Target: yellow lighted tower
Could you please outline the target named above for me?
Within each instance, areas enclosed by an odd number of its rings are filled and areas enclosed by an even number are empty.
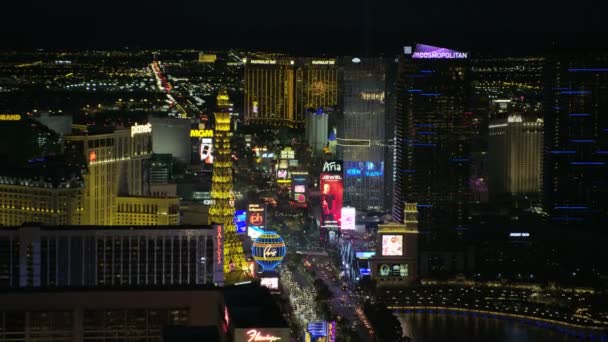
[[[215,119],[215,156],[212,180],[211,198],[215,201],[209,210],[209,224],[223,224],[223,257],[224,281],[228,284],[245,280],[249,277],[248,268],[243,249],[242,243],[236,231],[236,227],[233,222],[235,209],[234,204],[232,170],[231,151],[230,140],[232,135],[231,130],[230,98],[224,90],[217,95],[217,110],[214,115]]]
[[[413,230],[418,230],[418,216],[417,203],[407,203],[405,204],[404,213],[404,223],[406,227],[407,228]]]

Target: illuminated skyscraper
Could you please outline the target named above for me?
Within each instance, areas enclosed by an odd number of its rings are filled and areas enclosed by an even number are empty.
[[[545,69],[545,96],[544,111],[545,135],[544,194],[543,203],[546,211],[550,214],[552,225],[560,224],[577,225],[604,230],[608,223],[608,75],[608,55],[604,54],[572,55],[555,56],[548,59]]]
[[[469,92],[467,53],[418,44],[413,54],[403,56],[400,61],[397,94],[395,146],[395,188],[393,208],[393,216],[396,221],[403,222],[404,207],[406,202],[417,203],[419,227],[420,231],[439,230],[448,230],[453,232],[465,226],[468,218],[470,162],[471,124],[473,114],[469,108]]]
[[[296,77],[295,96],[294,98],[296,103],[295,108],[296,121],[300,124],[307,119],[305,116],[308,111],[323,108],[327,111],[331,107],[335,106],[338,102],[337,75],[336,64],[336,60],[332,59],[297,58],[296,61]]]
[[[383,58],[369,58],[361,59],[344,58],[341,62],[339,68],[340,97],[339,104],[342,113],[338,120],[336,140],[337,144],[337,158],[343,160],[345,169],[344,189],[345,203],[351,205],[360,210],[379,210],[384,208],[385,190],[385,159],[387,146],[385,124],[387,116],[385,103],[386,93],[386,79],[387,61]]]
[[[88,170],[84,177],[85,183],[83,224],[100,225],[112,225],[116,207],[116,198],[121,195],[141,196],[147,194],[147,162],[152,154],[151,133],[150,125],[136,125],[128,129],[98,128],[91,126],[74,126],[75,134],[65,136],[65,153],[73,160],[85,163]]]
[[[298,127],[303,127],[307,110],[335,106],[337,102],[337,82],[336,63],[334,59],[291,58],[286,57],[268,57],[264,58],[250,58],[246,60],[245,75],[245,124],[263,124],[271,126]]]
[[[506,119],[492,121],[489,126],[488,155],[488,164],[489,172],[488,177],[490,194],[494,195],[509,194],[513,195],[522,194],[539,194],[541,189],[542,171],[542,164],[543,120],[536,118],[526,118],[518,114],[512,114]]]
[[[231,128],[230,101],[225,91],[217,95],[217,110],[215,114],[215,142],[216,152],[212,180],[211,197],[214,202],[209,210],[209,224],[218,224],[218,234],[223,242],[223,258],[219,258],[223,261],[224,278],[227,283],[234,283],[247,278],[248,266],[246,262],[242,242],[237,234],[233,216],[235,212],[234,203],[232,169]]]
[[[295,116],[294,103],[295,72],[294,61],[289,59],[256,59],[250,58],[246,60],[245,73],[245,83],[244,92],[245,100],[244,104],[245,108],[245,124],[263,124],[273,126],[284,126],[293,127],[297,120]]]

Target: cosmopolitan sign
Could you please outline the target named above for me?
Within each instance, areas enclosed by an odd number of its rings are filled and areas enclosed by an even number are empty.
[[[461,52],[444,48],[427,45],[421,44],[417,44],[414,52],[412,55],[412,59],[468,59],[468,52]]]

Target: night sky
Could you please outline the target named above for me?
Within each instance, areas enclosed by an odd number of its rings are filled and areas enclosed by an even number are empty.
[[[148,47],[171,48],[177,47],[285,49],[300,52],[355,53],[397,52],[404,43],[418,41],[449,45],[454,48],[540,49],[551,46],[552,40],[571,47],[608,47],[608,24],[604,21],[608,5],[601,1],[580,0],[564,2],[527,0],[501,1],[469,1],[339,0],[278,1],[274,0],[229,1],[189,0],[137,0],[27,1],[10,1],[3,1],[3,14],[0,28],[1,48],[23,47],[70,48]]]

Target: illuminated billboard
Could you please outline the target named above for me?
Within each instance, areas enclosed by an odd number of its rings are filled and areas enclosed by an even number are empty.
[[[288,169],[289,165],[288,160],[286,159],[279,159],[277,166],[278,169]]]
[[[289,342],[291,337],[290,328],[234,328],[234,342]]]
[[[299,204],[304,204],[307,200],[307,194],[306,196],[307,190],[308,182],[307,178],[308,174],[307,172],[297,171],[292,171],[291,174],[292,185],[291,188],[291,197],[293,201]]]
[[[355,230],[356,209],[352,207],[344,207],[341,211],[341,229],[344,230]]]
[[[247,227],[247,235],[253,240],[257,239],[260,236],[265,232],[264,230],[258,227]]]
[[[468,59],[468,52],[459,52],[457,51],[439,47],[422,44],[417,44],[411,58],[415,59]]]
[[[285,147],[284,149],[280,151],[280,159],[295,159],[295,151],[290,147]]]
[[[0,114],[0,121],[17,121],[21,120],[21,115],[17,114]]]
[[[234,221],[236,228],[237,233],[242,234],[246,233],[247,231],[247,211],[245,210],[236,210],[235,213],[234,217]]]
[[[258,204],[249,204],[247,212],[247,217],[246,221],[247,233],[252,239],[256,238],[264,232],[265,222],[265,208]]]
[[[286,169],[277,169],[277,179],[283,179],[283,180],[288,178],[288,170]]]
[[[362,176],[369,177],[383,177],[384,173],[384,162],[372,161],[359,161],[355,162],[350,162],[346,163],[345,168],[345,177],[358,177]]]
[[[200,160],[206,164],[212,164],[214,159],[213,154],[213,142],[212,138],[202,138],[201,140],[200,151]]]
[[[407,277],[409,274],[409,264],[379,264],[378,267],[378,276],[401,277]]]
[[[368,251],[364,252],[356,252],[356,254],[355,254],[357,259],[368,259],[374,256],[375,256],[376,252],[372,251]]]
[[[382,235],[382,256],[403,256],[403,235]]]
[[[335,342],[336,338],[336,321],[314,321],[308,323],[307,328],[307,333],[310,337],[310,342]]]
[[[151,133],[152,129],[151,123],[148,123],[144,125],[138,125],[138,123],[136,123],[130,128],[131,132],[131,137],[135,136],[136,135],[148,133]]]
[[[342,166],[342,161],[325,161],[320,178],[320,193],[321,215],[321,227],[340,227],[341,214],[343,199],[343,189]]]
[[[271,290],[278,290],[279,288],[279,281],[278,277],[263,277],[259,279],[261,281],[260,285],[268,288]]]

